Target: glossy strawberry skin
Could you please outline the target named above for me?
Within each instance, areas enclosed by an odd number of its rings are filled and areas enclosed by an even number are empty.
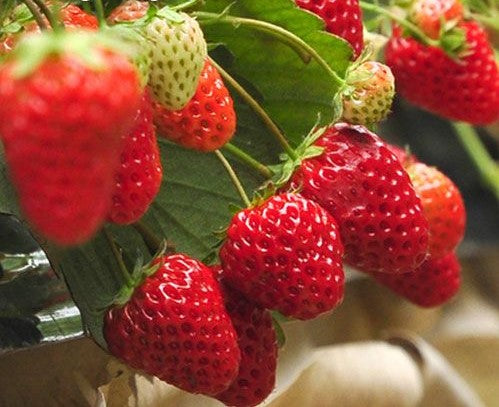
[[[456,61],[447,56],[441,48],[424,46],[411,37],[402,37],[400,29],[396,28],[386,48],[385,55],[386,63],[392,70],[395,77],[397,91],[408,100],[416,105],[433,113],[452,120],[459,120],[479,125],[493,122],[499,118],[499,75],[493,52],[486,33],[477,23],[471,21],[462,23],[460,27],[465,30],[468,48],[466,56]]]
[[[214,397],[228,405],[238,407],[249,407],[258,405],[265,400],[275,387],[278,347],[276,335],[273,325],[272,317],[269,311],[256,305],[248,300],[240,293],[224,283],[221,277],[221,266],[211,267],[214,274],[219,280],[226,309],[231,319],[238,338],[238,345],[241,351],[241,357],[240,368],[237,376],[229,388]]]
[[[86,12],[74,4],[68,4],[60,9],[60,18],[67,30],[85,29],[90,30],[98,30],[98,19],[93,15]],[[31,20],[24,28],[22,32],[12,34],[5,37],[0,43],[0,55],[11,51],[16,45],[24,33],[40,33],[41,31],[37,23]],[[45,18],[45,20],[48,25],[48,21]]]
[[[375,273],[372,275],[375,280],[381,284],[389,288],[394,292],[415,304],[422,307],[434,307],[439,306],[447,302],[458,292],[460,285],[460,267],[459,262],[454,253],[451,253],[440,259],[428,259],[418,268],[412,272],[396,275],[392,275],[384,273]]]
[[[442,20],[449,22],[449,21],[458,22],[462,21],[464,12],[462,4],[460,0],[417,0],[412,3],[409,12],[409,18],[428,36],[434,39],[438,39],[440,35],[441,25]]]
[[[422,202],[424,214],[428,220],[430,233],[429,248],[430,258],[437,259],[443,257],[454,250],[462,240],[465,231],[466,217],[466,212],[463,200],[459,190],[451,180],[436,168],[428,166],[422,163],[415,163],[408,166],[407,169],[416,192]]]
[[[284,315],[300,319],[311,319],[336,307],[343,300],[344,277],[341,259],[343,251],[335,219],[317,204],[298,195],[286,193],[274,196],[258,206],[241,211],[234,216],[227,231],[227,238],[219,253],[226,281],[256,303],[266,308],[278,310]]]
[[[363,49],[363,36],[362,13],[358,0],[295,0],[295,3],[301,8],[312,12],[322,18],[325,22],[327,31],[340,37],[348,41],[353,49],[355,59],[359,56]]]
[[[115,176],[115,186],[112,201],[112,205],[108,217],[110,221],[119,224],[128,224],[138,221],[147,210],[157,194],[161,185],[162,175],[162,169],[159,150],[156,137],[156,132],[153,122],[153,112],[152,103],[148,91],[143,94],[141,105],[138,110],[133,129],[124,137],[124,145],[121,155],[120,166]]]
[[[236,129],[236,115],[234,110],[233,101],[216,68],[207,60],[203,69],[195,95],[183,109],[176,111],[170,111],[158,103],[155,103],[155,122],[161,135],[170,140],[187,148],[208,152],[219,149],[233,137]]]
[[[389,273],[402,273],[415,268],[421,264],[427,255],[428,243],[428,223],[423,214],[421,203],[413,188],[408,175],[402,167],[397,158],[380,138],[363,127],[341,123],[331,126],[314,144],[325,149],[320,156],[304,160],[291,179],[290,188],[299,190],[302,195],[319,203],[337,220],[345,250],[345,261],[362,271],[377,271]]]
[[[215,395],[226,389],[238,374],[240,353],[237,343],[237,337],[229,317],[225,310],[222,297],[217,283],[208,267],[198,261],[181,254],[157,258],[152,264],[160,267],[137,288],[124,306],[111,308],[105,316],[104,335],[111,353],[132,367],[157,377],[188,392]]]
[[[140,91],[136,71],[124,56],[103,50],[102,57],[106,68],[94,71],[70,55],[63,55],[47,59],[29,76],[17,80],[13,74],[14,62],[7,62],[0,69],[0,132],[4,146],[10,176],[17,191],[21,207],[28,220],[41,235],[61,245],[74,245],[88,240],[104,221],[109,210],[113,188],[113,176],[118,166],[123,134],[129,131],[140,100]]]

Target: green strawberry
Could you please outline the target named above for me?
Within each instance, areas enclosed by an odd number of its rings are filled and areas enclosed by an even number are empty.
[[[348,86],[346,90],[343,94],[343,120],[352,124],[371,125],[379,122],[385,118],[389,114],[391,106],[395,93],[394,77],[390,69],[385,65],[375,61],[368,61],[361,64],[348,75],[347,80]]]
[[[176,13],[166,8],[158,11],[156,15],[144,29],[144,35],[150,45],[149,55],[152,61],[149,80],[149,84],[157,101],[170,110],[178,110],[183,108],[195,94],[198,83],[207,53],[207,46],[202,32],[196,20],[184,13]]]

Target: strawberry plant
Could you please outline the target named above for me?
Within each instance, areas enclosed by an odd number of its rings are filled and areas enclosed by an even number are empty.
[[[0,5],[0,211],[22,218],[44,249],[55,269],[65,280],[80,310],[86,331],[103,348],[131,366],[190,392],[205,394],[230,405],[253,406],[265,400],[275,387],[280,323],[287,318],[311,319],[342,305],[346,264],[354,267],[373,282],[383,284],[402,297],[423,307],[438,306],[450,300],[459,290],[460,269],[456,251],[465,231],[466,213],[460,191],[449,177],[404,149],[385,142],[383,122],[389,114],[395,95],[452,123],[458,143],[469,153],[485,183],[499,200],[499,170],[472,126],[490,124],[499,119],[499,71],[488,33],[498,29],[494,18],[499,12],[483,1],[420,0],[400,2],[273,0],[75,1],[11,0]]]

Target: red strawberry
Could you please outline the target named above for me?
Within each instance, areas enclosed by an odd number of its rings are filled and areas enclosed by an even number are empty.
[[[214,397],[228,405],[238,407],[247,407],[256,406],[266,399],[275,387],[276,371],[278,348],[277,340],[270,312],[250,302],[242,295],[227,285],[220,279],[221,288],[226,308],[238,336],[238,345],[241,351],[241,359],[239,372],[236,378],[229,388]],[[221,268],[217,266],[212,268],[215,276],[220,276]]]
[[[387,144],[387,146],[391,152],[395,155],[404,168],[413,163],[418,162],[417,157],[410,152],[407,148],[403,149],[400,147],[395,145],[389,144]]]
[[[413,269],[422,263],[426,256],[428,245],[428,223],[423,214],[421,203],[413,188],[408,175],[403,169],[397,158],[380,138],[361,126],[354,126],[342,123],[331,126],[315,144],[325,150],[320,156],[304,160],[291,181],[291,189],[301,189],[302,195],[319,203],[338,221],[342,240],[345,246],[345,261],[364,271],[377,271],[391,273],[399,273]]]
[[[195,95],[182,110],[170,111],[158,103],[155,103],[155,122],[161,135],[168,139],[188,148],[206,152],[213,151],[220,148],[230,140],[234,134],[236,127],[236,116],[233,105],[233,101],[216,68],[207,60],[203,69]]]
[[[68,30],[84,29],[93,30],[97,30],[99,25],[97,18],[93,15],[86,12],[74,4],[65,4],[59,11],[59,16],[60,20]],[[0,55],[11,51],[19,41],[24,33],[30,34],[33,33],[40,33],[41,31],[37,23],[33,21],[31,21],[25,25],[22,32],[13,33],[5,37],[0,43]],[[47,2],[47,5],[50,5],[54,2]],[[47,26],[49,22],[45,19]]]
[[[108,23],[113,24],[124,22],[128,22],[135,21],[145,16],[149,8],[149,3],[145,1],[133,0],[127,0],[114,9],[108,17],[107,19]]]
[[[21,208],[36,230],[49,239],[61,245],[79,244],[90,238],[105,220],[110,207],[114,174],[118,166],[123,134],[129,131],[140,100],[140,91],[137,73],[124,56],[99,46],[99,36],[95,34],[56,34],[50,33],[31,37],[21,43],[0,68],[0,129],[10,175],[19,197]],[[46,52],[47,56],[28,72],[24,71],[23,56],[33,52]],[[86,57],[65,50],[72,49],[75,40],[81,47],[86,40],[87,48],[81,50]],[[89,59],[93,59],[96,66],[89,65]]]
[[[155,259],[150,267],[160,267],[139,285],[123,305],[118,305],[110,309],[105,316],[104,335],[111,353],[132,367],[157,377],[186,391],[208,395],[215,395],[227,389],[238,373],[240,357],[236,334],[224,307],[223,300],[217,283],[210,269],[200,262],[185,255],[179,254]]]
[[[433,307],[441,305],[446,302],[456,294],[460,286],[460,265],[454,253],[451,253],[440,259],[431,259],[427,260],[418,268],[412,272],[403,274],[393,275],[382,273],[374,273],[373,276],[375,280],[410,301],[422,307]]]
[[[364,47],[363,38],[362,13],[358,0],[294,0],[299,7],[312,12],[322,18],[325,22],[327,31],[340,37],[349,42],[353,49],[354,53],[354,58],[358,58]]]
[[[396,80],[396,87],[400,94],[416,105],[448,119],[465,121],[474,124],[485,124],[493,122],[499,118],[499,74],[493,51],[489,43],[486,32],[476,22],[465,22],[458,26],[466,32],[467,55],[456,60],[451,58],[441,48],[423,45],[413,38],[402,36],[400,28],[395,29],[386,49],[386,62],[391,68]]]
[[[227,239],[219,252],[226,281],[261,306],[279,311],[284,315],[300,319],[310,319],[334,308],[343,300],[344,275],[341,260],[343,249],[338,233],[335,219],[317,204],[298,195],[286,193],[272,197],[259,206],[243,210],[234,216],[227,231]]]
[[[430,238],[429,243],[429,251],[431,258],[435,259],[440,258],[453,251],[462,239],[465,231],[466,213],[463,201],[459,190],[453,182],[441,172],[434,167],[430,167],[422,163],[415,163],[410,165],[406,168],[417,194],[421,200],[424,213],[429,223]]]
[[[150,97],[147,90],[143,96],[141,105],[138,111],[134,126],[130,133],[124,137],[124,146],[121,156],[121,165],[115,177],[115,188],[112,200],[112,206],[108,218],[112,222],[120,224],[129,224],[138,221],[146,211],[158,192],[160,187],[162,176],[162,168],[153,120],[153,111]]]
[[[446,22],[454,21],[458,23],[462,21],[464,12],[462,4],[460,0],[415,0],[411,5],[409,13],[410,18],[428,37],[435,39],[439,38],[441,29],[442,20]]]

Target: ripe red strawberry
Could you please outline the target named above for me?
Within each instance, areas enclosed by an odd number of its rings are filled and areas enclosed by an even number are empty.
[[[132,367],[143,371],[191,393],[200,393],[213,396],[227,389],[238,373],[240,357],[236,334],[224,307],[223,300],[217,283],[210,269],[200,262],[181,254],[166,257],[162,256],[153,261],[151,267],[160,267],[135,288],[131,296],[109,310],[105,316],[104,335],[111,353]]]
[[[317,204],[296,194],[285,193],[271,197],[261,205],[243,210],[234,216],[227,231],[227,238],[219,253],[226,281],[256,303],[270,309],[275,309],[288,316],[300,319],[311,319],[336,307],[343,300],[344,276],[341,260],[343,252],[343,247],[339,237],[335,219]]]
[[[361,126],[353,126],[344,123],[331,126],[314,145],[324,148],[324,152],[318,156],[304,160],[293,176],[290,185],[292,189],[299,189],[302,195],[319,203],[338,221],[342,240],[345,246],[345,261],[363,271],[377,271],[389,273],[401,273],[415,268],[421,264],[426,257],[428,245],[428,223],[423,214],[421,203],[414,190],[409,178],[397,158],[380,138]]]
[[[489,43],[486,32],[475,22],[463,22],[459,27],[465,31],[467,50],[466,55],[456,60],[451,58],[441,48],[423,45],[413,38],[402,36],[400,28],[395,29],[386,49],[386,63],[391,68],[396,80],[396,86],[401,95],[416,105],[448,119],[465,121],[474,124],[485,124],[493,122],[499,118],[499,74],[493,51]]]
[[[37,231],[47,238],[61,245],[77,244],[88,240],[106,219],[111,201],[114,174],[118,166],[123,134],[129,132],[141,98],[137,72],[125,57],[100,45],[100,36],[91,33],[57,34],[48,33],[30,37],[21,43],[9,56],[7,62],[0,67],[0,133],[4,144],[9,173],[18,193],[20,204],[27,218]],[[46,57],[26,71],[24,56],[34,52],[45,53]],[[80,49],[85,56],[67,50],[72,48],[75,41],[80,45]],[[88,59],[93,60],[97,65],[93,66]]]
[[[238,337],[238,345],[241,351],[241,359],[239,373],[229,388],[214,397],[228,405],[239,407],[249,407],[258,405],[265,400],[275,387],[276,371],[278,348],[277,340],[273,325],[272,317],[269,311],[250,302],[241,294],[224,283],[223,279],[219,277],[225,305]],[[221,268],[217,266],[212,268],[215,276],[220,276]]]
[[[206,152],[217,150],[229,141],[234,134],[236,127],[236,116],[233,105],[233,101],[218,72],[208,60],[206,60],[195,95],[182,110],[170,111],[158,103],[155,103],[155,122],[161,135],[168,139],[188,148]]]
[[[155,128],[153,124],[153,111],[150,97],[147,90],[143,96],[133,128],[124,138],[124,146],[121,156],[120,168],[115,176],[115,187],[112,199],[112,206],[108,215],[110,221],[120,224],[129,224],[138,221],[149,207],[159,190],[162,177],[162,169]]]
[[[354,52],[354,58],[358,57],[364,48],[363,37],[362,12],[358,0],[294,0],[299,7],[312,12],[322,18],[325,22],[327,31],[344,39],[349,42]]]
[[[107,19],[108,23],[113,24],[124,22],[128,22],[135,21],[145,16],[149,8],[149,3],[145,1],[133,0],[128,0],[116,7],[110,14]]]
[[[458,23],[462,21],[464,12],[462,4],[460,0],[415,0],[411,5],[409,12],[410,19],[428,36],[434,39],[438,39],[440,35],[442,20],[446,22],[453,22]]]
[[[395,93],[394,77],[389,68],[385,65],[375,61],[366,61],[360,65],[348,75],[347,82],[349,85],[342,95],[343,101],[343,120],[352,124],[372,125],[378,123],[387,117],[389,113]]]
[[[98,30],[98,19],[93,15],[86,12],[74,4],[63,4],[59,11],[59,16],[60,20],[64,25],[67,30],[85,29],[90,30]],[[0,41],[0,55],[11,51],[17,44],[23,35],[24,34],[40,33],[41,31],[38,25],[35,21],[30,21],[24,26],[22,31],[8,35]],[[53,2],[47,2],[46,4],[50,6]],[[62,5],[58,2],[55,2],[60,6]],[[49,22],[45,19],[47,26]]]
[[[391,152],[395,155],[404,168],[413,163],[418,162],[417,157],[410,152],[407,148],[404,149],[398,146],[390,144],[387,144],[387,146]]]
[[[453,182],[441,172],[434,167],[430,167],[422,163],[415,163],[405,167],[410,177],[417,195],[421,200],[423,206],[423,210],[429,224],[429,253],[431,258],[435,259],[440,258],[453,251],[463,238],[466,220],[466,213],[463,201],[459,190]]]
[[[413,303],[422,307],[435,307],[443,304],[452,298],[458,292],[460,285],[460,266],[457,258],[454,253],[451,253],[440,259],[428,259],[418,268],[412,272],[402,274],[394,275],[383,273],[374,273],[373,276],[375,280]]]

